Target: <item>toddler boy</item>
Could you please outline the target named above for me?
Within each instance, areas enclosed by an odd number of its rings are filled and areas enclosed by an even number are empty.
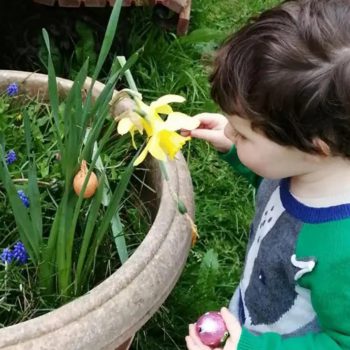
[[[233,167],[243,174],[257,188],[256,213],[251,228],[243,275],[228,308],[221,310],[231,336],[224,346],[224,350],[331,350],[350,349],[350,0],[301,0],[287,2],[263,13],[227,40],[218,53],[211,79],[213,97],[227,117],[216,114],[203,114],[198,116],[201,122],[200,128],[189,132],[191,136],[209,141]],[[205,350],[209,348],[201,343],[191,324],[190,333],[186,340],[188,350]]]

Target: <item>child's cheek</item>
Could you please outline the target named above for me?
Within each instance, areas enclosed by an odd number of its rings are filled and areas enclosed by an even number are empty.
[[[270,175],[271,169],[266,161],[263,156],[264,155],[259,154],[258,150],[253,148],[248,145],[244,145],[240,144],[237,148],[237,154],[242,164],[246,166],[256,174],[263,177],[269,177]]]
[[[244,164],[244,165],[252,170],[257,167],[258,163],[258,160],[256,156],[256,150],[249,146],[248,142],[238,142],[236,145],[237,150],[237,154],[242,164]]]

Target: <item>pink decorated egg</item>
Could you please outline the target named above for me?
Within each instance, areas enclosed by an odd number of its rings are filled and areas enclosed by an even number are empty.
[[[208,312],[201,316],[196,323],[196,329],[197,333],[203,344],[214,348],[220,346],[227,339],[228,333],[225,323],[220,313],[221,312],[212,311],[214,312]]]

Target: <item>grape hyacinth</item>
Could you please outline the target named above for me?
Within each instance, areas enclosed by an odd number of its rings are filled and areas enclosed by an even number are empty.
[[[9,84],[6,90],[8,96],[11,97],[12,97],[18,94],[19,90],[17,83],[12,83],[10,84]]]
[[[12,251],[10,248],[4,248],[0,256],[0,258],[4,264],[9,264],[13,262],[16,262],[22,265],[26,264],[28,261],[29,256],[24,246],[24,244],[20,241],[18,241],[14,246]]]
[[[0,256],[0,258],[3,263],[7,263],[7,264],[11,263],[13,259],[13,255],[11,250],[8,248],[4,248]]]
[[[19,196],[19,197],[26,208],[29,208],[30,204],[29,198],[26,195],[23,190],[18,190],[17,192]]]
[[[13,261],[15,261],[23,265],[24,264],[26,264],[28,260],[28,255],[23,243],[20,241],[19,241],[14,245],[13,249],[12,254]]]
[[[13,163],[17,160],[17,156],[15,151],[11,149],[12,150],[9,150],[6,156],[6,161],[7,165],[9,165]]]

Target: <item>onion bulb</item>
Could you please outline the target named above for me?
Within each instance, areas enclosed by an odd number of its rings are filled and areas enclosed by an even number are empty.
[[[202,343],[212,348],[220,347],[224,343],[228,336],[228,332],[224,321],[220,313],[221,312],[207,312],[199,318],[196,324],[196,331]]]
[[[86,162],[84,159],[81,164],[80,170],[78,172],[74,177],[73,186],[75,193],[79,196],[81,192],[88,171]],[[91,172],[90,176],[83,195],[83,198],[89,198],[93,196],[99,184],[98,179],[95,173]]]

